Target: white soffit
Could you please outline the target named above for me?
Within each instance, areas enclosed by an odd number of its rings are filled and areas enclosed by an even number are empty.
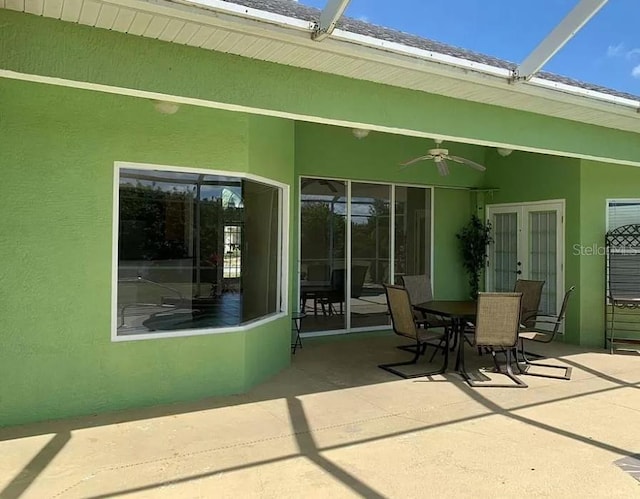
[[[509,84],[510,70],[487,65],[336,29],[330,37],[319,43],[310,39],[315,23],[259,10],[220,0],[205,0],[177,2],[158,0],[0,0],[0,7],[140,36],[277,63],[461,99],[542,114],[627,131],[640,132],[640,102],[536,77],[525,84]]]

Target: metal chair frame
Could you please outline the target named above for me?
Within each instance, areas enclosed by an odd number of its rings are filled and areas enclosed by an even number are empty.
[[[412,305],[433,300],[432,286],[429,275],[424,274],[418,275],[406,275],[401,277],[402,284],[409,294]],[[425,329],[442,327],[445,328],[448,334],[452,335],[451,321],[449,321],[444,318],[431,314],[426,314],[412,310],[417,324]],[[415,345],[399,345],[398,349],[415,353]],[[431,363],[441,345],[436,345],[432,343],[427,344],[435,347],[432,355],[429,360]],[[427,343],[423,347],[422,353],[424,355]]]
[[[544,343],[548,343],[552,342],[558,333],[560,328],[565,321],[567,308],[569,299],[572,293],[576,289],[574,285],[566,291],[560,311],[557,316],[548,315],[540,316],[544,318],[536,322],[542,324],[548,324],[553,326],[553,330],[546,330],[535,327],[529,328],[522,328],[519,333],[519,347],[516,351],[516,364],[521,374],[556,379],[570,380],[572,371],[571,366],[560,366],[536,361],[532,362],[527,355],[525,348],[525,341]],[[530,368],[535,366],[553,369],[559,369],[564,371],[564,374],[556,375],[530,372]],[[535,333],[535,335],[529,338],[523,336],[527,333]],[[522,355],[518,359],[518,353]],[[524,368],[521,364],[524,364]]]
[[[413,317],[413,310],[407,290],[401,286],[384,284],[385,292],[390,313],[394,332],[398,335],[414,340],[417,344],[411,345],[414,356],[410,361],[382,364],[377,367],[406,379],[435,375],[445,373],[448,366],[448,355],[444,356],[443,364],[440,369],[417,373],[408,374],[394,368],[398,367],[416,364],[420,357],[425,353],[428,341],[438,338],[437,332],[429,338],[427,332],[418,328]],[[440,337],[439,345],[441,349],[443,344],[447,352],[449,348],[449,334],[446,330]]]

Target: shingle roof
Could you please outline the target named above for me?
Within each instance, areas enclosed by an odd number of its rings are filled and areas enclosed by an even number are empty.
[[[343,16],[338,23],[337,28],[353,33],[416,48],[505,69],[514,70],[518,64],[439,42],[408,33],[372,24]],[[302,5],[293,0],[223,0],[230,3],[310,22],[318,22],[321,10],[315,8]],[[639,96],[597,85],[580,81],[567,77],[542,71],[535,76],[543,79],[576,87],[632,100],[640,100]]]

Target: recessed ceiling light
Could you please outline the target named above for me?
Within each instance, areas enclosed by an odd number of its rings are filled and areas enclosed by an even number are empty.
[[[351,131],[356,138],[361,139],[367,137],[370,132],[370,130],[366,129],[355,128]]]
[[[504,148],[497,148],[497,151],[500,156],[505,157],[510,155],[513,151],[512,149]]]
[[[153,101],[154,107],[158,113],[171,115],[176,113],[180,109],[180,105],[176,103],[164,101]]]

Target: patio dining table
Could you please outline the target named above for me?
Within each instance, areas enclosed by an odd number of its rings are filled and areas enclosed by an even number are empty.
[[[456,370],[460,370],[460,349],[464,347],[464,341],[463,336],[466,323],[474,321],[477,313],[477,301],[473,300],[433,300],[412,305],[417,311],[443,317],[451,320],[452,324],[454,339],[454,350],[457,343]],[[445,371],[448,366],[448,360],[445,358]]]

